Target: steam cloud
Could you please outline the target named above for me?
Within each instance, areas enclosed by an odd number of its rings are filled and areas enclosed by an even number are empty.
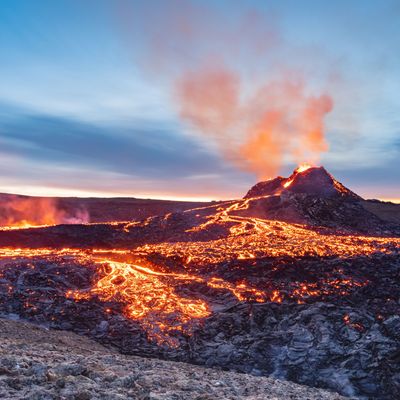
[[[178,83],[178,95],[181,117],[190,122],[201,132],[212,137],[225,157],[246,170],[254,172],[261,178],[266,178],[277,173],[284,160],[285,156],[289,156],[298,163],[305,161],[316,163],[320,153],[327,150],[327,144],[324,137],[324,117],[333,107],[332,99],[328,95],[314,96],[307,95],[304,82],[292,82],[288,80],[266,82],[250,98],[243,101],[240,100],[240,78],[227,69],[221,70],[199,71],[193,74],[186,74]],[[235,142],[235,137],[243,140]]]
[[[253,172],[261,179],[276,175],[284,161],[317,163],[322,152],[327,151],[328,145],[324,136],[324,117],[333,109],[333,99],[326,93],[316,91],[309,77],[299,65],[298,55],[289,44],[284,41],[275,25],[274,19],[250,12],[232,19],[187,1],[170,1],[167,5],[141,9],[139,19],[137,11],[126,4],[123,11],[125,25],[129,34],[142,34],[148,57],[142,65],[151,76],[166,77],[179,115],[183,121],[193,127],[196,133],[210,139],[222,156],[242,169]]]
[[[28,226],[47,225],[62,224],[85,223],[89,222],[89,216],[87,211],[82,209],[74,210],[72,214],[58,207],[56,200],[49,198],[33,198],[21,197],[14,195],[3,195],[7,197],[1,199],[0,212],[0,226]]]

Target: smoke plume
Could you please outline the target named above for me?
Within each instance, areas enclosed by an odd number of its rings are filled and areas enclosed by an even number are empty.
[[[0,226],[16,227],[64,224],[81,223],[85,223],[89,222],[89,216],[86,210],[80,209],[75,210],[71,213],[61,209],[57,205],[56,200],[49,198],[43,198],[25,197],[14,195],[2,195],[0,206]]]
[[[284,162],[302,162],[317,163],[322,152],[328,151],[328,144],[325,138],[325,116],[333,109],[333,101],[330,95],[315,82],[303,66],[301,52],[285,41],[276,26],[276,18],[272,13],[261,15],[250,11],[233,17],[187,1],[170,1],[167,6],[161,2],[155,7],[144,8],[139,10],[131,9],[126,5],[123,11],[125,26],[130,34],[141,35],[147,57],[139,62],[151,76],[166,79],[178,114],[183,122],[198,135],[210,141],[223,157],[243,170],[253,172],[260,178],[275,176]]]
[[[298,163],[305,161],[316,163],[320,154],[328,148],[324,135],[324,116],[332,109],[333,101],[328,95],[311,96],[306,93],[305,83],[301,81],[296,82],[288,80],[268,81],[245,99],[240,97],[242,90],[240,77],[227,69],[201,70],[195,73],[187,73],[177,83],[177,97],[182,119],[190,123],[205,135],[212,137],[224,157],[246,170],[256,173],[262,179],[276,174],[287,156]]]

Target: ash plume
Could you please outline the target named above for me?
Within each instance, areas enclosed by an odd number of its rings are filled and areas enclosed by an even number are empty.
[[[120,10],[120,20],[129,38],[139,34],[144,38],[144,52],[147,56],[137,63],[151,76],[166,80],[176,110],[182,122],[197,135],[209,143],[227,160],[243,170],[253,172],[260,178],[266,178],[276,175],[284,162],[303,162],[318,163],[321,154],[329,149],[325,136],[325,117],[333,108],[333,97],[319,84],[316,89],[315,80],[303,69],[301,51],[283,39],[277,26],[276,16],[272,13],[262,15],[249,11],[232,18],[202,5],[180,1],[172,1],[167,4],[161,2],[155,7],[143,7],[138,11],[125,2]]]

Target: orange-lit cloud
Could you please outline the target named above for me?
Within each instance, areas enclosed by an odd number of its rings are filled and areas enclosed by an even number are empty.
[[[324,94],[317,96],[309,95],[304,81],[292,81],[288,79],[268,81],[262,86],[256,89],[256,93],[245,98],[241,95],[241,78],[227,68],[212,70],[200,70],[196,73],[190,72],[177,82],[178,100],[181,117],[196,127],[198,131],[211,138],[216,142],[223,156],[237,164],[242,169],[253,172],[260,178],[266,178],[276,175],[287,157],[299,163],[305,160],[312,163],[318,162],[320,154],[328,149],[324,133],[324,116],[332,110],[333,102],[330,96]]]
[[[332,96],[303,71],[299,55],[302,51],[291,52],[292,47],[283,38],[272,13],[265,14],[248,11],[239,16],[226,16],[197,3],[177,1],[170,1],[167,7],[146,8],[140,12],[141,22],[127,4],[123,14],[124,26],[131,36],[140,27],[143,40],[142,44],[149,57],[139,60],[147,74],[166,81],[179,116],[189,129],[215,146],[224,158],[242,170],[255,173],[260,179],[276,175],[285,162],[318,162],[321,154],[329,149],[325,134],[324,118],[333,108]]]

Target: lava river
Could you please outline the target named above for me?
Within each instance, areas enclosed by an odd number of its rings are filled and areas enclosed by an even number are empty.
[[[58,227],[22,229],[22,236],[15,230],[4,232],[3,243],[13,236],[26,246],[0,247],[0,290],[5,304],[12,298],[12,310],[22,303],[22,313],[34,316],[43,312],[42,305],[51,303],[53,292],[79,305],[95,302],[103,306],[105,313],[120,312],[123,318],[136,321],[146,333],[148,340],[169,346],[179,346],[176,333],[189,336],[197,326],[217,309],[241,302],[257,303],[272,302],[276,303],[291,302],[302,304],[313,299],[323,299],[330,295],[345,296],[369,284],[368,276],[360,274],[351,268],[353,260],[378,255],[399,255],[400,238],[364,236],[314,228],[303,225],[265,219],[250,214],[259,208],[258,202],[269,198],[265,196],[222,203],[211,206],[188,210],[176,216],[168,214],[163,217],[152,217],[140,222],[103,224],[108,230],[100,239],[116,238],[116,243],[132,243],[118,248],[98,248],[91,245],[75,247],[54,245],[45,247],[29,246],[29,239],[43,240],[51,243],[65,238],[69,228],[64,227],[61,235],[53,230]],[[87,236],[79,235],[83,242],[86,237],[92,240],[97,225],[79,225]],[[86,282],[79,274],[79,270],[90,271]],[[314,269],[310,272],[303,268],[311,262]],[[174,240],[165,240],[169,232],[174,233]],[[78,277],[69,278],[73,269]],[[147,234],[151,241],[142,243]]]
[[[29,272],[42,269],[43,262],[62,266],[68,260],[78,264],[82,269],[95,268],[89,284],[84,287],[64,287],[64,297],[77,303],[94,301],[104,304],[105,312],[113,312],[109,304],[120,304],[123,317],[137,321],[146,333],[149,340],[169,346],[179,346],[175,336],[176,331],[190,336],[198,323],[210,316],[218,305],[217,296],[225,295],[237,302],[296,302],[300,304],[312,298],[320,298],[331,294],[346,295],[355,289],[368,285],[368,279],[340,272],[327,274],[317,279],[299,279],[283,284],[272,278],[255,280],[242,270],[252,271],[265,258],[276,260],[283,257],[298,259],[305,257],[333,258],[344,261],[357,256],[370,256],[374,254],[399,254],[400,239],[344,235],[323,234],[303,226],[236,215],[235,211],[245,209],[248,201],[241,201],[221,208],[218,213],[191,229],[198,232],[216,225],[228,226],[230,232],[226,237],[214,240],[148,244],[129,249],[27,248],[0,247],[0,283],[10,296],[19,292],[25,271],[14,282],[7,278],[10,274],[10,265],[27,264]],[[235,275],[225,276],[215,267],[228,262],[232,271],[240,266],[241,272]],[[24,308],[39,308],[27,297]],[[57,270],[56,275],[68,274],[68,268]],[[269,267],[271,271],[278,268],[278,263]],[[30,286],[30,293],[34,292],[36,283]]]

